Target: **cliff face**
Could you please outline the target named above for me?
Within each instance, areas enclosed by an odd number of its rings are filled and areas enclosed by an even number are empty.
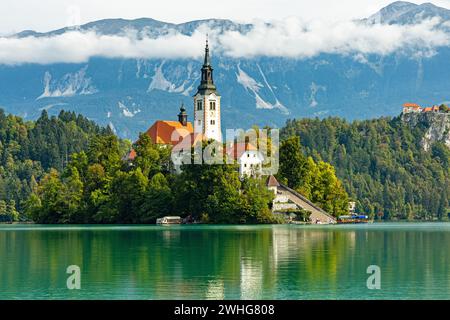
[[[412,127],[416,127],[419,126],[424,129],[425,133],[422,139],[421,143],[424,150],[429,151],[433,143],[437,142],[441,142],[450,148],[450,114],[446,113],[436,113],[430,112],[428,113],[412,113],[402,114],[401,117],[402,121]]]

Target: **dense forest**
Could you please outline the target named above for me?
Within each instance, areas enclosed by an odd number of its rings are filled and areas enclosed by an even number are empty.
[[[275,223],[280,221],[271,214],[270,206],[274,195],[265,188],[265,179],[240,179],[236,165],[184,166],[181,174],[175,174],[171,165],[169,148],[154,144],[147,135],[141,135],[135,144],[120,139],[108,128],[102,128],[82,116],[63,111],[57,116],[49,117],[45,110],[37,121],[24,122],[20,117],[9,115],[0,110],[0,222],[31,220],[40,223],[153,223],[158,217],[175,214],[209,223]],[[349,199],[357,201],[357,210],[379,219],[448,219],[450,177],[448,167],[450,163],[450,151],[443,143],[435,143],[427,153],[420,144],[426,128],[422,126],[410,127],[398,118],[383,118],[349,123],[339,118],[290,120],[282,130],[282,142],[280,148],[280,169],[277,178],[304,195],[324,209],[336,216],[346,213]],[[132,146],[138,155],[132,162],[123,158]]]
[[[51,168],[61,171],[65,168],[72,153],[79,152],[87,148],[89,139],[94,135],[111,134],[109,129],[100,128],[93,122],[71,112],[62,112],[56,117],[49,117],[45,110],[36,122],[25,122],[19,117],[12,115],[7,115],[0,108],[0,221],[23,220],[25,216],[18,214],[24,212],[26,198],[36,189],[41,178]]]
[[[450,152],[443,143],[436,142],[429,152],[424,151],[421,142],[427,128],[419,125],[412,127],[403,122],[399,116],[395,118],[382,118],[371,120],[348,122],[339,118],[290,120],[282,130],[281,136],[285,138],[293,136],[300,137],[303,153],[318,161],[330,162],[335,168],[337,175],[342,181],[347,192],[357,203],[357,210],[378,218],[391,219],[448,219],[448,211],[450,195],[450,176],[449,172]]]
[[[205,223],[277,223],[283,220],[271,213],[271,206],[274,196],[265,186],[265,178],[240,178],[237,164],[203,165],[182,165],[182,173],[175,173],[171,161],[171,148],[154,144],[145,133],[134,144],[120,139],[109,129],[98,127],[95,123],[73,113],[63,111],[57,116],[50,117],[45,110],[36,122],[25,122],[17,116],[0,114],[1,167],[0,222],[23,221],[33,221],[39,223],[154,223],[158,217],[175,214]],[[278,178],[303,192],[321,206],[335,215],[343,214],[347,207],[347,196],[331,165],[306,158],[301,151],[298,139],[292,138],[284,141],[279,151],[283,160]],[[132,147],[137,156],[131,161],[125,157]],[[209,142],[203,142],[203,148],[208,147]]]
[[[300,140],[298,136],[292,136],[281,141],[279,162],[280,166],[277,176],[280,181],[298,192],[302,194],[314,203],[329,213],[337,217],[344,215],[349,213],[349,197],[341,181],[337,178],[334,167],[328,163],[320,160],[315,161],[311,156],[306,156],[303,151]]]

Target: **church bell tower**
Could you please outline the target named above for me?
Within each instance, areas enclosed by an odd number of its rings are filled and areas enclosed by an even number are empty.
[[[206,40],[205,54],[204,61],[201,71],[201,82],[198,88],[198,90],[194,97],[194,133],[203,135],[205,139],[213,139],[220,142],[222,141],[221,122],[221,111],[220,96],[216,89],[213,78],[213,70],[210,57],[208,40]]]
[[[188,121],[187,120],[187,115],[186,110],[184,106],[184,104],[182,104],[180,109],[180,113],[178,115],[178,121],[180,122],[182,126],[187,126]]]

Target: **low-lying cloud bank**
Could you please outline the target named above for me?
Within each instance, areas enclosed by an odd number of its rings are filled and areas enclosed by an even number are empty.
[[[340,54],[344,55],[355,54],[372,54],[385,55],[397,52],[424,55],[432,55],[437,47],[450,46],[450,33],[445,24],[438,28],[440,22],[438,18],[427,20],[415,25],[368,25],[356,22],[334,22],[318,21],[306,22],[296,17],[268,24],[262,22],[254,24],[254,29],[244,34],[234,31],[226,31],[220,34],[218,30],[212,30],[206,25],[202,25],[191,35],[184,35],[173,30],[157,38],[137,37],[135,32],[128,32],[121,35],[100,35],[92,31],[70,31],[63,34],[49,37],[0,38],[0,63],[10,65],[28,63],[46,64],[59,63],[83,63],[94,57],[119,58],[142,58],[146,59],[157,58],[175,59],[180,58],[197,58],[201,56],[206,33],[209,33],[214,53],[234,58],[246,58],[258,56],[285,57],[300,59],[313,57],[322,53]]]

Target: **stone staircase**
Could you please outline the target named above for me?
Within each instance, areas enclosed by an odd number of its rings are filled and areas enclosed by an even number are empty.
[[[310,221],[314,224],[336,224],[337,222],[336,218],[322,209],[317,206],[308,199],[300,194],[294,190],[282,184],[280,184],[277,189],[278,189],[278,193],[282,195],[287,197],[290,201],[294,203],[299,207],[310,212],[311,212]]]

